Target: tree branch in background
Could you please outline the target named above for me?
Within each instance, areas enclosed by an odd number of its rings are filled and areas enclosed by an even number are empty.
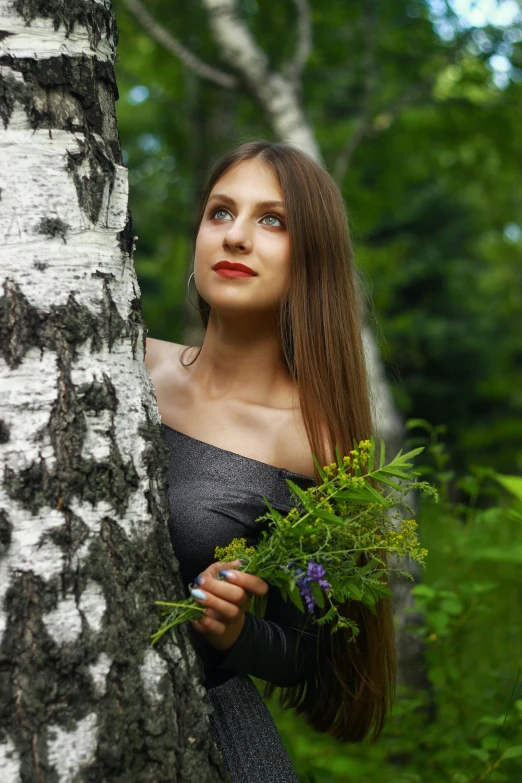
[[[297,10],[297,33],[298,37],[296,50],[293,60],[289,61],[283,68],[285,75],[296,84],[300,77],[311,52],[312,46],[312,29],[310,9],[308,0],[293,0]]]
[[[187,67],[203,78],[229,89],[234,89],[238,87],[238,79],[234,75],[226,73],[206,63],[180,43],[164,26],[157,22],[139,0],[122,0],[126,6],[151,36],[155,40],[173,54]]]
[[[376,85],[375,34],[377,23],[377,10],[375,0],[365,0],[363,7],[363,38],[364,42],[363,69],[364,73],[362,107],[355,121],[355,129],[346,141],[338,156],[334,165],[333,174],[337,184],[341,187],[355,151],[367,133],[371,124],[372,106],[372,101]]]
[[[240,13],[237,0],[201,0],[204,8],[208,11],[211,30],[220,49],[223,60],[240,75],[269,118],[278,137],[283,141],[294,143],[316,160],[321,160],[321,155],[310,124],[305,115],[299,99],[297,85],[285,75],[275,72],[270,69],[267,57],[249,30]]]

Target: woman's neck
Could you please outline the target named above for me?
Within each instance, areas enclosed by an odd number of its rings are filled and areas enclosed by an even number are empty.
[[[285,363],[281,347],[276,319],[254,318],[250,312],[247,319],[217,316],[211,313],[203,344],[197,359],[190,368],[193,382],[197,385],[199,393],[210,401],[227,397],[255,404],[279,407],[277,401],[287,400],[294,384]]]

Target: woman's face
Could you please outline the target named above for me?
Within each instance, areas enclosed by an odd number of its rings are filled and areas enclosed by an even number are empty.
[[[210,194],[196,240],[194,276],[197,289],[207,303],[218,311],[239,313],[277,310],[289,283],[290,245],[286,227],[282,193],[276,178],[268,166],[256,158],[234,165],[218,180]],[[213,267],[223,261],[245,265],[255,274],[245,276],[228,276],[226,271],[216,271]]]

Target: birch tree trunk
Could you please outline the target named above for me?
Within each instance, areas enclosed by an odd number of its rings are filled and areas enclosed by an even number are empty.
[[[154,600],[185,597],[167,532],[166,454],[154,392],[144,364],[145,328],[141,317],[140,294],[132,262],[132,229],[127,196],[127,171],[123,166],[114,108],[117,93],[113,68],[117,32],[110,0],[73,0],[53,4],[40,0],[0,0],[0,433],[0,780],[4,783],[111,783],[214,782],[228,779],[210,733],[200,665],[186,632],[178,633],[179,647],[167,641],[152,649],[148,640],[158,621]]]

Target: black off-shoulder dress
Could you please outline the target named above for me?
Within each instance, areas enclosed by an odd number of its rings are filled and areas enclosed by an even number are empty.
[[[316,665],[316,632],[310,619],[290,602],[285,602],[277,589],[270,587],[264,620],[246,612],[244,626],[234,645],[225,652],[217,651],[201,636],[191,629],[193,641],[204,666],[206,697],[211,707],[210,724],[233,783],[298,783],[297,775],[270,713],[257,688],[248,675],[271,682],[280,687],[294,685],[311,677]],[[285,514],[296,504],[285,481],[287,477],[304,489],[314,485],[313,479],[208,444],[161,424],[170,453],[169,470],[169,531],[187,594],[189,583],[213,562],[215,547],[228,545],[233,538],[245,537],[248,545],[255,545],[267,522],[255,524],[255,519],[268,511],[261,495],[266,496],[274,507]]]

